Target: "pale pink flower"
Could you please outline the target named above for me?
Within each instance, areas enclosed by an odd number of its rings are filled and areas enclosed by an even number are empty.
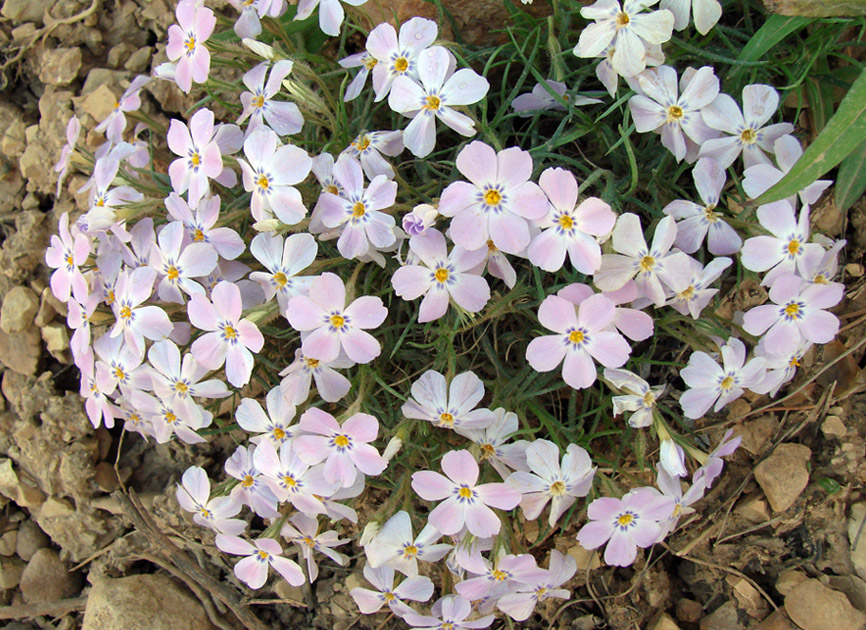
[[[74,331],[70,340],[70,346],[76,365],[81,357],[90,350],[91,336],[91,320],[97,308],[101,302],[101,295],[97,292],[92,292],[80,301],[81,296],[76,296],[67,303],[67,326]]]
[[[268,440],[273,446],[278,447],[295,436],[297,432],[297,425],[290,426],[296,412],[295,406],[285,399],[279,387],[274,387],[267,393],[266,398],[267,414],[262,408],[261,404],[256,400],[249,398],[242,398],[235,412],[235,418],[239,426],[247,432],[259,434],[249,439],[253,444],[260,444]]]
[[[682,31],[688,26],[690,19],[690,14],[693,14],[695,28],[702,35],[706,35],[709,31],[718,21],[722,14],[722,7],[718,0],[661,0],[660,8],[671,11],[675,19],[674,28],[678,31]]]
[[[484,395],[484,384],[473,372],[464,372],[453,377],[449,385],[443,375],[433,370],[427,370],[412,384],[411,391],[412,395],[402,407],[401,412],[406,418],[425,420],[440,428],[455,429],[469,429],[486,427],[494,421],[495,417],[488,408],[475,409]]]
[[[144,352],[144,339],[159,340],[167,338],[172,333],[172,324],[164,310],[157,306],[140,306],[151,296],[156,274],[153,269],[142,267],[129,272],[121,271],[118,277],[115,301],[112,306],[116,322],[110,334],[116,336],[123,334],[126,342],[140,354]]]
[[[425,630],[439,630],[443,629],[454,630],[471,630],[489,627],[494,620],[494,615],[489,615],[473,620],[467,620],[472,611],[472,605],[465,599],[457,595],[448,595],[439,599],[433,606],[431,612],[432,616],[426,616],[413,613],[404,614],[404,619],[410,626],[421,627]]]
[[[372,180],[378,175],[383,175],[390,179],[394,179],[395,175],[393,167],[383,158],[382,154],[392,157],[399,155],[404,150],[403,139],[403,130],[395,131],[381,131],[365,132],[355,138],[349,146],[343,152],[359,160],[364,172],[368,179]]]
[[[675,442],[670,438],[665,438],[660,441],[659,458],[659,469],[664,470],[673,477],[682,477],[687,475],[687,470],[685,466],[685,453],[682,447]]]
[[[236,387],[241,387],[249,382],[254,362],[252,352],[260,352],[264,343],[263,336],[254,323],[247,319],[241,319],[243,309],[240,290],[236,284],[222,281],[212,291],[212,302],[203,295],[197,294],[192,297],[187,308],[189,319],[193,326],[207,332],[195,340],[191,347],[192,356],[207,369],[213,370],[218,369],[225,364],[225,371],[228,382]]]
[[[611,397],[615,416],[621,415],[625,410],[634,412],[628,419],[628,424],[634,428],[643,428],[653,425],[653,411],[656,405],[656,400],[661,396],[665,389],[664,385],[652,387],[644,380],[628,370],[607,368],[604,371],[604,379],[608,381],[619,390],[627,393]]]
[[[251,207],[253,219],[260,221],[276,216],[283,224],[292,225],[300,222],[307,214],[300,192],[293,186],[308,177],[312,163],[311,159],[304,150],[290,144],[280,146],[276,133],[264,126],[249,134],[244,142],[244,151],[248,160],[238,159],[243,175],[244,190],[252,192]]]
[[[159,444],[167,443],[174,434],[186,444],[194,444],[206,441],[195,432],[199,429],[204,428],[211,424],[213,417],[211,413],[199,408],[191,413],[189,405],[185,405],[181,400],[174,397],[167,399],[158,399],[141,391],[132,391],[129,398],[132,405],[141,412],[145,419],[144,425],[149,425],[153,436]]]
[[[396,77],[406,76],[419,81],[418,59],[421,52],[429,47],[435,40],[438,34],[438,26],[433,20],[417,17],[413,17],[401,25],[399,36],[393,26],[387,23],[380,24],[369,33],[366,45],[367,52],[377,61],[372,68],[375,102],[381,101],[388,95]]]
[[[444,216],[453,217],[450,229],[451,239],[459,246],[474,250],[484,247],[489,238],[496,247],[506,253],[517,254],[524,250],[530,242],[529,221],[539,220],[548,213],[548,200],[538,184],[529,181],[532,174],[532,159],[529,153],[513,146],[498,152],[482,141],[473,141],[462,149],[456,158],[456,167],[470,182],[459,181],[452,183],[443,191],[438,210]]]
[[[837,316],[825,310],[838,304],[844,298],[844,285],[838,283],[828,284],[811,284],[794,274],[779,275],[770,287],[769,296],[773,303],[754,307],[744,314],[743,328],[752,335],[763,335],[766,331],[766,344],[777,354],[784,354],[797,348],[805,341],[821,344],[829,343],[838,332],[840,324]]]
[[[366,50],[346,57],[338,61],[339,65],[344,68],[351,68],[358,67],[361,69],[347,87],[343,99],[346,102],[353,100],[359,96],[363,88],[370,73],[376,66],[380,62]]]
[[[526,462],[531,472],[516,471],[506,479],[506,483],[521,493],[520,505],[527,520],[536,520],[550,501],[551,507],[548,522],[552,528],[563,513],[572,506],[578,497],[586,496],[591,488],[595,471],[587,451],[576,444],[569,444],[560,466],[560,451],[557,445],[547,440],[540,439],[533,442],[526,448]]]
[[[262,31],[260,18],[265,17],[275,18],[281,16],[286,10],[287,6],[285,0],[228,0],[241,13],[234,25],[234,32],[241,38],[256,38]]]
[[[293,440],[293,447],[304,461],[312,465],[325,461],[324,480],[330,482],[339,482],[342,487],[351,487],[355,481],[359,471],[366,475],[375,476],[381,474],[388,464],[370,444],[377,436],[379,427],[377,419],[369,414],[357,413],[347,419],[341,427],[333,416],[317,408],[310,408],[301,416],[299,426],[303,434]]]
[[[443,535],[432,525],[427,523],[417,537],[413,536],[411,520],[407,512],[401,511],[388,519],[375,536],[365,547],[365,552],[369,566],[376,568],[384,566],[389,566],[410,577],[418,575],[418,561],[431,562],[438,562],[452,549],[452,545],[437,542]]]
[[[351,387],[351,382],[333,368],[351,368],[355,363],[347,358],[339,357],[333,361],[327,362],[304,356],[302,350],[298,349],[295,354],[295,360],[279,373],[283,378],[280,386],[285,396],[296,405],[302,404],[309,397],[312,381],[316,384],[317,395],[327,402],[337,402],[347,394]]]
[[[99,360],[95,364],[96,380],[101,391],[109,395],[113,393],[118,386],[124,389],[150,389],[150,380],[146,370],[140,367],[144,356],[134,348],[127,345],[122,337],[112,337],[106,333],[99,337],[93,344],[93,349]]]
[[[311,466],[300,457],[291,439],[279,444],[268,440],[263,440],[258,445],[253,455],[254,466],[264,477],[267,484],[280,502],[288,501],[299,511],[306,514],[323,514],[327,511],[322,498],[332,496],[341,486],[336,482],[330,483],[324,480],[323,473],[324,465]]]
[[[305,356],[329,363],[339,356],[341,347],[349,358],[357,363],[369,363],[381,353],[381,347],[374,337],[364,330],[379,327],[387,316],[387,311],[380,298],[372,296],[361,296],[346,307],[345,285],[337,275],[327,272],[310,282],[309,296],[294,296],[288,303],[286,317],[293,328],[307,334],[302,341],[302,350]]]
[[[815,284],[832,284],[838,273],[838,255],[840,251],[848,242],[844,239],[829,242],[829,249],[823,253],[815,249],[811,250],[805,254],[799,272],[802,277],[808,282]]]
[[[711,488],[714,481],[721,473],[724,465],[723,457],[731,455],[740,445],[742,441],[742,436],[733,437],[733,430],[729,429],[725,433],[717,447],[711,452],[703,466],[697,470],[693,476],[693,485],[702,480],[707,489]]]
[[[720,195],[726,181],[726,174],[721,164],[712,158],[700,158],[694,168],[692,173],[698,193],[703,205],[684,200],[676,200],[669,203],[662,211],[666,214],[672,216],[678,221],[675,243],[683,252],[691,254],[700,248],[706,237],[708,250],[715,255],[729,255],[738,252],[742,245],[742,240],[733,228],[723,219],[723,215],[716,210],[720,201]]]
[[[476,103],[485,97],[489,89],[488,80],[467,67],[450,74],[454,65],[451,53],[442,47],[436,46],[422,51],[418,57],[418,73],[420,84],[407,75],[396,77],[391,89],[388,102],[391,109],[413,119],[404,131],[404,144],[416,157],[425,157],[430,154],[435,146],[436,136],[436,118],[461,135],[471,137],[476,133],[473,120],[452,107]]]
[[[193,279],[205,277],[216,267],[218,256],[215,249],[207,243],[190,243],[182,248],[186,228],[178,221],[172,221],[163,227],[158,236],[150,257],[151,263],[161,277],[157,290],[160,299],[167,302],[184,303],[182,292],[190,295],[206,293],[204,287]]]
[[[536,83],[531,92],[519,95],[513,100],[511,105],[515,112],[521,113],[521,117],[530,117],[536,112],[540,110],[567,111],[567,108],[551,95],[550,90],[567,102],[572,102],[572,97],[566,93],[567,89],[565,84],[557,81],[547,80],[543,83]],[[573,97],[573,106],[601,103],[602,100],[577,95]]]
[[[81,123],[74,114],[68,121],[66,129],[66,137],[67,143],[62,147],[60,156],[57,163],[54,167],[54,171],[58,173],[58,178],[55,196],[59,198],[62,185],[68,171],[71,156],[75,149],[81,130]]]
[[[501,251],[493,244],[492,240],[488,240],[486,250],[486,256],[484,260],[471,271],[482,276],[486,271],[491,276],[502,280],[509,289],[514,288],[517,280],[516,271],[509,260],[507,255]],[[538,228],[534,225],[530,225],[530,233],[531,237],[538,233]],[[527,250],[525,249],[515,255],[521,258],[527,259]],[[480,249],[485,252],[485,247]]]
[[[778,167],[765,163],[759,163],[745,169],[743,181],[743,189],[749,197],[755,199],[768,190],[787,174],[803,154],[803,150],[798,140],[789,134],[776,139],[773,146]],[[817,180],[798,192],[802,204],[811,205],[818,201],[822,194],[834,182],[831,180]],[[796,200],[794,196],[787,198],[790,205],[795,206]]]
[[[578,184],[573,174],[566,169],[550,168],[541,173],[539,184],[551,203],[546,216],[536,223],[544,230],[532,239],[528,249],[530,262],[546,271],[554,272],[562,268],[567,252],[573,266],[581,273],[591,275],[600,268],[602,258],[601,249],[596,238],[610,233],[616,222],[616,216],[608,204],[595,197],[587,198],[578,205]]]
[[[775,152],[774,144],[777,139],[793,132],[794,128],[790,123],[766,124],[778,110],[779,100],[778,92],[769,85],[756,84],[745,86],[742,91],[743,111],[729,94],[720,93],[702,112],[703,121],[710,127],[727,134],[721,138],[709,140],[701,146],[700,157],[710,157],[716,159],[724,169],[731,165],[742,152],[745,168],[760,164],[772,165],[766,154]]]
[[[358,587],[351,589],[350,594],[358,606],[360,611],[365,614],[372,614],[377,612],[386,604],[395,615],[400,616],[413,611],[401,600],[406,599],[414,601],[428,601],[433,594],[434,586],[430,578],[423,576],[410,577],[403,580],[395,589],[394,584],[395,570],[387,566],[374,568],[368,563],[363,570],[364,577],[376,590]]]
[[[504,480],[515,470],[524,471],[529,471],[526,458],[526,450],[530,443],[523,439],[510,442],[510,436],[519,430],[519,421],[516,413],[507,411],[502,407],[492,410],[494,421],[484,428],[470,428],[462,427],[456,431],[480,446],[480,461],[488,461]]]
[[[662,531],[657,542],[660,542],[675,529],[680,518],[696,512],[689,506],[702,498],[706,490],[705,480],[701,479],[696,480],[684,493],[680,479],[667,473],[662,467],[657,470],[657,486],[664,495],[674,500],[674,509],[666,521],[662,522]]]
[[[189,93],[192,83],[203,83],[207,80],[210,68],[210,54],[204,43],[211,35],[216,24],[214,13],[196,0],[180,0],[176,10],[178,25],[171,25],[168,30],[168,42],[166,48],[166,54],[170,61],[177,61],[174,71],[174,80],[185,93]]]
[[[699,319],[702,311],[713,297],[718,293],[718,289],[710,287],[718,278],[733,262],[730,258],[722,257],[716,257],[704,267],[700,262],[688,256],[688,265],[691,271],[690,276],[681,275],[671,278],[670,287],[675,294],[665,303],[684,315],[690,315],[695,319]]]
[[[767,336],[762,336],[755,350],[755,356],[764,358],[767,369],[766,376],[760,385],[755,387],[754,391],[761,393],[768,393],[770,397],[775,397],[782,386],[793,379],[805,356],[814,344],[812,342],[806,341],[797,346],[779,354],[777,348],[775,353],[767,347]]]
[[[225,461],[224,468],[229,475],[241,481],[231,491],[230,496],[236,501],[251,508],[262,518],[275,518],[279,516],[277,509],[278,501],[260,471],[256,468],[253,458],[255,447],[238,446],[230,458]]]
[[[294,63],[290,60],[281,60],[274,63],[266,83],[265,78],[269,65],[268,63],[261,63],[243,75],[243,82],[249,91],[241,92],[240,99],[244,109],[236,124],[242,124],[247,118],[251,118],[246,133],[248,137],[254,130],[266,124],[280,136],[298,133],[302,128],[304,119],[297,105],[291,102],[278,101],[273,98],[280,92],[283,80],[291,73]]]
[[[577,540],[585,549],[595,549],[607,543],[604,554],[604,559],[607,564],[615,566],[628,566],[635,560],[638,547],[645,548],[652,546],[659,538],[662,532],[662,523],[667,521],[674,508],[674,500],[651,487],[642,487],[631,490],[620,499],[609,497],[598,498],[590,504],[587,511],[589,522],[578,531]]]
[[[627,361],[630,353],[630,346],[618,332],[610,330],[615,315],[614,304],[607,298],[598,294],[585,299],[576,310],[573,303],[559,296],[548,296],[539,307],[538,317],[541,325],[557,334],[534,338],[526,348],[526,361],[538,372],[548,372],[563,364],[562,375],[566,383],[576,389],[587,388],[595,382],[597,374],[593,358],[606,367],[620,367]]]
[[[700,351],[692,353],[687,366],[680,371],[680,376],[689,387],[679,399],[686,417],[694,419],[702,417],[711,407],[717,412],[727,404],[743,395],[745,389],[752,389],[760,385],[765,376],[764,360],[758,357],[746,362],[746,348],[742,341],[731,336],[728,342],[720,347],[723,366],[719,366],[717,362],[707,353]]]
[[[91,243],[89,238],[74,227],[71,234],[69,227],[69,215],[64,212],[60,218],[58,226],[58,235],[51,235],[51,244],[45,254],[45,259],[48,266],[57,270],[52,273],[50,281],[52,292],[57,299],[66,303],[74,290],[77,295],[86,296],[88,292],[87,282],[79,267],[84,265],[91,252]]]
[[[677,71],[667,65],[647,70],[637,76],[642,92],[630,98],[629,105],[638,132],[660,131],[663,145],[672,152],[678,161],[686,157],[686,136],[699,145],[716,136],[716,132],[703,123],[701,112],[719,93],[719,81],[711,66],[705,66],[697,71],[678,96]]]
[[[762,285],[772,285],[777,278],[786,273],[800,272],[808,256],[824,252],[820,244],[808,242],[810,234],[810,213],[808,207],[801,208],[799,220],[795,219],[795,212],[793,207],[785,200],[757,208],[757,215],[760,225],[772,234],[772,236],[763,235],[747,239],[743,246],[741,260],[744,267],[752,271],[767,272],[762,281]]]
[[[288,302],[292,296],[306,293],[313,278],[312,276],[298,276],[299,272],[308,267],[315,259],[318,249],[315,239],[308,233],[294,234],[285,239],[277,234],[261,233],[254,237],[250,246],[250,252],[268,271],[250,273],[250,279],[259,283],[264,292],[266,300],[270,301],[276,295],[281,313],[285,313]]]
[[[296,562],[282,556],[282,549],[279,543],[271,538],[260,538],[250,543],[236,536],[227,536],[223,534],[218,534],[215,540],[216,546],[222,551],[230,554],[246,556],[234,566],[234,573],[239,579],[253,589],[261,588],[268,579],[269,568],[273,568],[288,582],[293,586],[299,586],[305,583],[306,579],[301,568]]]
[[[331,229],[343,228],[336,246],[343,257],[349,259],[365,255],[371,248],[382,249],[393,245],[396,239],[393,229],[396,223],[393,216],[380,211],[393,205],[396,199],[397,183],[389,180],[385,175],[376,175],[365,190],[362,166],[357,159],[347,154],[341,154],[333,167],[333,174],[343,191],[341,196],[328,192],[321,194],[318,203],[322,224]]]
[[[533,581],[515,585],[510,591],[498,599],[497,607],[515,620],[521,622],[529,618],[537,604],[550,598],[566,599],[570,598],[570,590],[559,588],[573,577],[577,569],[576,562],[573,558],[554,549],[550,551],[549,562],[549,569],[544,572],[544,577]]]
[[[455,591],[469,601],[480,601],[478,605],[480,612],[492,610],[493,601],[523,585],[533,583],[545,577],[547,572],[539,568],[533,556],[526,554],[514,555],[510,554],[497,556],[493,562],[484,559],[479,553],[466,556],[463,565],[470,573],[476,576],[461,581],[455,585]]]
[[[469,312],[478,312],[482,310],[490,298],[489,286],[484,278],[471,271],[485,260],[486,248],[471,251],[456,245],[449,255],[444,234],[430,227],[424,233],[410,237],[410,249],[418,258],[420,264],[405,265],[396,270],[391,279],[396,295],[410,301],[424,295],[419,311],[419,323],[436,320],[444,315],[452,299],[459,306]]]
[[[650,45],[659,45],[671,39],[674,22],[673,14],[665,10],[642,13],[643,10],[655,4],[659,0],[626,0],[622,6],[617,0],[598,0],[595,4],[581,9],[581,16],[596,21],[582,31],[578,42],[573,51],[577,57],[598,57],[610,47],[613,51],[610,60],[613,69],[620,75],[626,77],[635,76],[644,70],[647,64],[647,50]]]
[[[318,533],[318,520],[299,512],[290,518],[290,523],[286,523],[281,530],[281,535],[289,540],[300,548],[306,561],[309,580],[313,582],[318,576],[318,567],[313,554],[316,550],[325,555],[338,564],[343,565],[347,564],[349,560],[347,556],[336,551],[331,548],[347,543],[350,539],[340,539],[335,530]]]
[[[175,343],[169,340],[155,342],[148,351],[149,373],[153,390],[161,399],[175,400],[184,407],[189,415],[200,413],[199,407],[193,402],[192,398],[224,398],[230,395],[225,383],[218,379],[201,380],[208,372],[207,368],[200,365],[191,354],[185,354],[181,360],[180,351]]]
[[[613,249],[618,254],[603,254],[601,269],[594,275],[595,284],[603,291],[615,291],[623,287],[629,280],[634,279],[640,292],[658,307],[664,304],[666,297],[663,283],[668,285],[672,277],[678,274],[685,275],[684,266],[687,258],[683,253],[670,251],[676,238],[677,227],[673,218],[669,216],[661,220],[656,227],[651,246],[647,246],[638,215],[626,213],[620,216],[613,231],[612,240]]]
[[[88,232],[105,232],[110,230],[123,240],[128,240],[128,234],[121,228],[115,214],[115,209],[132,201],[139,201],[143,199],[143,195],[130,186],[112,186],[120,166],[120,162],[109,154],[97,160],[94,166],[93,177],[79,192],[89,189],[89,210],[87,214],[79,218],[79,226],[86,224]]]
[[[477,485],[479,470],[478,464],[467,449],[445,453],[441,461],[441,466],[447,477],[432,471],[413,472],[411,486],[422,499],[429,501],[442,501],[428,516],[429,522],[444,534],[449,535],[458,533],[465,525],[471,534],[482,538],[498,534],[502,523],[490,507],[508,511],[516,508],[521,498],[517,491],[503,483],[496,483]]]
[[[214,127],[214,113],[208,109],[202,109],[193,114],[188,126],[175,118],[171,121],[167,137],[168,145],[171,151],[180,157],[169,164],[169,173],[174,191],[179,194],[188,191],[188,203],[191,208],[197,208],[200,200],[209,192],[209,180],[219,177],[223,170],[221,151],[215,138]]]
[[[331,36],[338,36],[340,33],[340,27],[344,19],[345,13],[340,1],[352,6],[359,6],[364,4],[368,0],[299,0],[297,11],[294,20],[304,20],[311,15],[316,6],[319,6],[319,26],[324,33]]]
[[[613,68],[612,59],[615,52],[615,47],[611,46],[600,55],[601,61],[596,65],[595,70],[596,75],[599,80],[607,90],[610,96],[615,96],[620,78],[620,74]],[[647,67],[655,67],[664,63],[665,57],[661,45],[655,44],[647,44],[644,41],[646,54],[645,61]],[[633,89],[639,85],[634,77],[626,78],[627,82]]]
[[[184,199],[172,191],[164,202],[170,216],[182,223],[186,230],[186,238],[193,243],[204,243],[213,247],[222,259],[229,260],[234,260],[246,249],[243,241],[236,231],[228,227],[214,227],[219,219],[220,203],[220,197],[216,195],[202,199],[196,211],[192,210]]]
[[[80,370],[80,382],[79,395],[85,399],[85,410],[94,428],[98,428],[103,423],[107,429],[114,428],[115,409],[108,396],[110,392],[105,390],[107,385],[98,383],[94,373],[94,356],[92,352],[87,352],[77,364]]]
[[[640,310],[621,306],[637,300],[639,296],[638,288],[633,280],[629,280],[624,286],[617,290],[603,293],[615,306],[614,313],[613,327],[626,337],[634,341],[641,341],[647,339],[653,334],[654,328],[653,318]],[[572,283],[557,291],[556,295],[565,299],[578,306],[586,299],[595,294],[592,288],[582,283]]]
[[[138,110],[141,104],[139,92],[152,78],[147,75],[138,75],[115,103],[114,107],[107,117],[94,129],[99,132],[105,132],[107,139],[117,144],[122,142],[122,135],[127,123],[125,113]]]
[[[229,497],[225,496],[210,499],[210,481],[205,471],[199,467],[190,467],[182,474],[182,484],[177,485],[176,497],[182,509],[193,513],[193,519],[198,525],[209,528],[219,533],[231,535],[238,535],[246,529],[246,521],[232,518],[240,512],[241,505]]]

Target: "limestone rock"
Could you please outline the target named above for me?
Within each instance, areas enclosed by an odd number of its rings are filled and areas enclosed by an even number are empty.
[[[847,433],[847,429],[840,416],[828,415],[820,427],[824,435],[829,438],[839,438],[844,437]]]
[[[16,552],[19,557],[26,562],[30,560],[37,551],[49,545],[49,538],[35,522],[28,519],[19,526],[16,543]]]
[[[154,50],[149,46],[144,46],[131,54],[124,64],[124,69],[134,72],[143,72],[147,69],[148,63]]]
[[[92,92],[83,98],[81,102],[81,107],[84,112],[88,114],[97,122],[102,122],[113,110],[117,97],[106,85],[101,85]]]
[[[752,523],[766,523],[771,517],[767,502],[763,497],[757,496],[747,497],[735,507],[734,513]]]
[[[655,621],[654,623],[649,626],[649,630],[680,630],[680,628],[674,620],[666,613],[662,613]]]
[[[5,0],[0,13],[3,17],[18,22],[37,22],[41,23],[46,7],[50,3],[46,1],[22,0]]]
[[[794,503],[808,483],[809,477],[807,464],[811,456],[811,451],[808,447],[798,444],[788,443],[779,445],[771,455],[757,466],[755,470],[755,478],[763,490],[773,510],[777,512],[784,512]]]
[[[727,601],[709,615],[701,619],[699,626],[701,630],[743,630],[745,626],[739,621],[737,608],[731,601]]]
[[[0,362],[11,370],[25,376],[35,374],[40,357],[41,347],[41,337],[39,331],[35,329],[28,329],[11,335],[0,329]]]
[[[13,589],[19,585],[24,568],[24,564],[18,558],[12,557],[4,557],[0,559],[0,588],[5,589]]]
[[[861,630],[866,622],[866,615],[853,607],[846,596],[825,586],[815,579],[807,579],[791,591],[785,598],[785,610],[792,621],[804,630]]]
[[[39,307],[39,298],[30,288],[23,286],[15,286],[4,296],[0,312],[0,328],[10,334],[19,332],[32,325],[34,317]]]
[[[792,569],[788,569],[781,572],[777,578],[775,585],[776,589],[782,596],[786,596],[796,588],[800,584],[808,579],[808,576],[800,570]]]
[[[11,530],[4,533],[0,538],[0,555],[5,556],[10,556],[15,554],[17,542],[17,530]]]
[[[215,630],[197,599],[172,579],[161,575],[134,575],[116,579],[103,578],[95,582],[89,594],[81,630],[127,630],[131,628],[146,628],[150,630]]]
[[[58,362],[65,364],[70,362],[70,359],[66,356],[65,352],[69,347],[70,339],[67,326],[59,322],[53,322],[41,328],[41,335],[48,351]]]
[[[759,624],[755,628],[754,630],[797,630],[793,623],[792,623],[782,607],[769,615]]]
[[[863,525],[866,514],[866,501],[851,505],[851,510],[849,518],[847,531],[850,545],[850,556],[858,576],[866,581],[866,525]],[[859,532],[862,524],[863,526],[862,534]],[[853,547],[856,540],[857,546]],[[857,534],[860,533],[859,539]]]
[[[39,77],[40,81],[49,85],[66,85],[76,79],[82,64],[82,53],[79,47],[72,48],[59,48],[51,50],[46,50],[43,56]]]
[[[28,563],[21,577],[20,588],[25,601],[29,603],[49,602],[69,597],[81,590],[81,577],[79,573],[69,573],[65,564],[54,550],[45,548],[37,551]]]
[[[594,550],[588,550],[579,544],[569,548],[566,553],[576,561],[578,571],[594,570],[601,566],[601,560],[598,552]]]

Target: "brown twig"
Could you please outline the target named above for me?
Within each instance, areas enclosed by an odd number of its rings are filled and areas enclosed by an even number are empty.
[[[187,553],[179,548],[163,534],[139,500],[133,489],[129,489],[128,495],[118,491],[113,494],[120,502],[125,514],[148,540],[169,562],[228,607],[244,627],[248,630],[268,630],[258,617],[244,604],[238,594],[232,589],[203,572],[197,564],[190,559]]]
[[[84,610],[87,602],[87,597],[78,597],[49,602],[13,605],[0,607],[0,619],[20,619],[31,618],[39,616],[46,616],[59,617],[74,611]]]

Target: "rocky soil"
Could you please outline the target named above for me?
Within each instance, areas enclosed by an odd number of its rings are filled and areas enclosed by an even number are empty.
[[[70,363],[64,306],[51,296],[43,254],[59,215],[83,210],[82,175],[71,176],[57,199],[53,169],[73,111],[83,123],[85,146],[91,149],[101,141],[91,130],[105,117],[130,79],[164,60],[165,33],[174,18],[167,0],[5,0],[0,11],[0,46],[4,52],[0,75],[0,452],[0,623],[11,630],[48,629],[126,630],[131,628],[205,630],[243,627],[229,610],[247,610],[268,628],[389,628],[385,614],[361,618],[347,591],[363,582],[357,567],[325,571],[312,590],[296,589],[274,579],[254,596],[236,581],[224,556],[215,552],[209,534],[183,517],[174,497],[175,482],[189,465],[216,470],[233,444],[229,435],[194,449],[180,443],[157,445],[101,428],[94,432],[78,397],[78,375]],[[866,301],[861,262],[866,246],[866,200],[841,217],[829,199],[813,214],[820,230],[849,239],[845,271],[849,294],[839,311],[844,327],[838,341],[813,358],[789,396],[766,408],[766,400],[741,400],[731,406],[727,419],[699,429],[715,439],[730,425],[744,436],[743,447],[693,518],[677,535],[628,570],[600,569],[599,557],[576,546],[573,528],[556,534],[555,546],[577,558],[581,570],[572,585],[574,600],[541,610],[525,625],[555,629],[644,628],[651,630],[856,630],[866,625],[866,462],[866,399],[862,396]],[[199,96],[186,96],[165,82],[147,85],[142,111],[159,122],[187,109]],[[153,521],[135,522],[115,492],[121,485],[134,489]],[[760,288],[745,284],[728,294],[725,309],[741,309]],[[455,0],[455,13],[467,29],[478,27],[471,14],[485,3]],[[434,5],[420,1],[397,3],[397,15],[430,14]],[[221,585],[225,599],[207,585],[207,578]],[[486,29],[467,36],[489,37]]]

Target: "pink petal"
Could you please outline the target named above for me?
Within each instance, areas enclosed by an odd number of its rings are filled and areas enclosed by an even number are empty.
[[[341,343],[340,338],[335,334],[330,332],[327,326],[321,326],[310,333],[302,342],[302,351],[305,356],[317,359],[323,362],[327,363],[336,359],[339,354]],[[298,298],[293,298],[293,301]]]
[[[340,336],[340,342],[344,350],[350,359],[357,363],[368,363],[377,357],[381,352],[381,347],[378,341],[370,334],[358,329],[352,329]],[[304,354],[308,354],[305,349]]]
[[[466,526],[470,533],[481,538],[485,538],[496,535],[500,530],[501,526],[501,522],[498,516],[489,508],[483,504],[477,502],[464,508],[464,517]]]
[[[345,313],[351,320],[352,325],[358,328],[369,329],[375,328],[382,324],[387,316],[388,310],[384,306],[380,298],[372,296],[361,296],[345,309]]]
[[[456,165],[459,171],[478,188],[483,187],[497,182],[497,155],[493,148],[483,142],[476,140],[465,146],[457,156]],[[529,170],[531,175],[531,157]],[[527,177],[521,181],[526,181]]]
[[[419,471],[412,474],[412,478],[411,485],[416,494],[426,501],[438,501],[450,496],[454,488],[454,483],[439,473],[431,471]]]
[[[566,348],[562,335],[552,335],[535,338],[527,346],[525,358],[533,369],[539,372],[546,372],[551,371],[557,367],[564,359],[566,352]]]
[[[312,282],[309,291],[309,298],[328,311],[341,310],[345,307],[345,286],[341,279],[334,273],[326,272]]]
[[[468,486],[474,486],[477,481],[479,473],[479,468],[477,463],[468,450],[458,450],[456,451],[450,451],[444,455],[441,462],[441,466],[444,473],[457,484],[464,484]]]

